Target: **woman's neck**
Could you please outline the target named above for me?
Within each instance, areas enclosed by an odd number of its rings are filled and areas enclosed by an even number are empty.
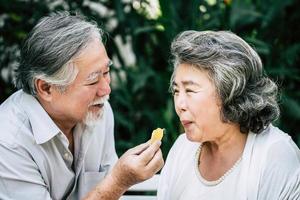
[[[201,147],[201,151],[199,157],[199,166],[200,174],[207,180],[216,180],[221,177],[229,170],[234,166],[236,162],[241,159],[246,142],[247,138],[247,134],[244,134],[239,131],[233,131],[234,129],[228,132],[227,132],[219,138],[213,141],[208,141],[203,143]]]

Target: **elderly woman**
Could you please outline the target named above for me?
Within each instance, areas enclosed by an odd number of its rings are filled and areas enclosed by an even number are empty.
[[[173,93],[176,112],[184,129],[185,133],[179,136],[169,153],[164,169],[162,170],[158,193],[158,200],[188,200],[243,199],[254,200],[300,199],[300,152],[298,148],[288,135],[272,125],[271,122],[277,119],[279,115],[279,110],[277,102],[277,85],[264,74],[261,61],[258,55],[246,42],[236,35],[230,32],[220,31],[216,32],[212,31],[185,31],[177,36],[171,46],[171,51],[174,57],[174,70],[171,80],[171,89]]]

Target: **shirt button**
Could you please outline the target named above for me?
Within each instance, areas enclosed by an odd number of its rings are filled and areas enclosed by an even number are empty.
[[[65,159],[69,159],[70,157],[68,152],[66,152],[65,154],[64,152],[64,157]]]

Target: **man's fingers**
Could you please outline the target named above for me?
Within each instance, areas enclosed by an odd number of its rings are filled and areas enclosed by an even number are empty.
[[[147,164],[146,168],[150,169],[148,170],[153,170],[154,173],[156,173],[163,167],[164,163],[164,162],[161,150],[159,148],[158,152],[157,150],[152,160],[149,160],[151,161]]]
[[[129,154],[133,154],[138,155],[140,154],[148,148],[150,144],[147,142],[145,143],[143,143],[137,146],[132,148],[127,151]]]
[[[156,141],[156,142],[152,144],[140,154],[140,156],[142,160],[145,164],[146,165],[147,165],[149,161],[150,162],[154,156],[157,151],[159,150],[161,143],[161,141]]]
[[[149,142],[139,145],[127,151],[119,160],[114,168],[115,173],[118,180],[124,185],[129,186],[138,182],[148,179],[160,170],[164,162],[162,156],[160,148],[161,143],[162,142],[158,141],[150,145]]]

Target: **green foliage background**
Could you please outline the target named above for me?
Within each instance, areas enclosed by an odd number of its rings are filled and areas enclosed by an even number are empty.
[[[280,103],[282,114],[276,125],[291,135],[298,145],[300,145],[300,66],[300,21],[300,0],[198,0],[159,0],[160,11],[156,18],[151,17],[148,11],[148,1],[132,0],[92,0],[88,1],[78,0],[63,0],[59,1],[47,0],[25,0],[21,1],[11,0],[0,0],[0,102],[4,101],[15,89],[11,83],[13,71],[18,62],[20,44],[39,18],[53,11],[60,10],[67,10],[81,13],[94,20],[107,32],[106,45],[109,54],[114,60],[116,64],[112,70],[113,78],[111,101],[115,116],[115,133],[117,150],[120,155],[125,150],[149,139],[152,130],[157,127],[163,127],[168,131],[163,140],[163,151],[165,157],[173,142],[182,131],[173,107],[172,96],[168,93],[169,81],[172,70],[169,51],[170,43],[176,34],[182,31],[190,29],[201,30],[231,30],[239,35],[256,48],[262,59],[267,73],[279,84],[281,91]],[[118,45],[117,39],[125,44],[130,44],[136,61],[128,64],[128,55]],[[94,8],[98,8],[105,11],[100,13]]]

